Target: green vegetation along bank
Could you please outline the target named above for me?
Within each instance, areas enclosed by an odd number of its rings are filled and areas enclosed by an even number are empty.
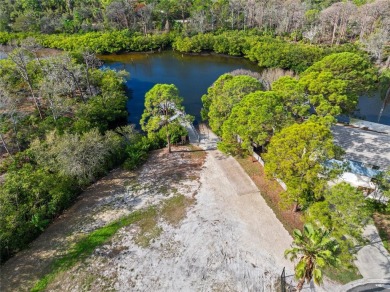
[[[17,251],[23,248],[44,230],[46,226],[66,208],[70,206],[81,191],[112,168],[123,163],[125,167],[131,169],[135,168],[146,159],[149,151],[164,146],[166,133],[162,131],[156,131],[145,137],[127,125],[126,97],[123,82],[128,75],[124,72],[97,69],[101,64],[94,54],[87,52],[76,54],[62,54],[43,58],[36,54],[36,45],[31,39],[27,39],[17,48],[8,54],[8,58],[0,61],[0,139],[2,144],[0,166],[1,187],[0,192],[0,255],[3,262]],[[185,130],[178,126],[170,128],[172,144],[187,134]]]
[[[294,42],[281,38],[274,38],[258,31],[229,31],[216,34],[212,33],[198,34],[191,37],[184,37],[177,33],[161,33],[145,35],[124,30],[111,32],[94,32],[71,35],[64,34],[56,35],[47,35],[15,33],[0,33],[0,43],[5,44],[29,37],[34,37],[39,44],[44,47],[72,51],[84,50],[102,54],[107,53],[134,52],[144,52],[157,51],[170,48],[183,53],[191,53],[212,52],[234,56],[242,56],[257,63],[262,68],[276,68],[291,69],[297,72],[302,72],[315,62],[332,53],[345,51],[365,54],[357,46],[349,44],[332,47],[308,44],[303,42]]]

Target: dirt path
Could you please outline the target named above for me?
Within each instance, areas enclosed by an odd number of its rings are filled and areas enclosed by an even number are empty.
[[[163,221],[159,221],[164,233],[148,248],[138,246],[133,240],[137,230],[133,227],[122,230],[109,244],[103,247],[85,262],[62,276],[50,286],[50,291],[79,291],[84,289],[92,291],[104,291],[110,287],[120,291],[276,291],[281,270],[285,265],[291,272],[292,264],[283,258],[283,253],[291,241],[290,236],[260,195],[258,189],[235,160],[215,150],[209,150],[200,178],[201,186],[196,196],[197,202],[188,213],[186,218],[179,227],[175,228]],[[208,149],[214,149],[217,138],[210,133],[204,135],[201,145]],[[73,281],[75,274],[80,281]],[[118,251],[113,257],[112,251]]]

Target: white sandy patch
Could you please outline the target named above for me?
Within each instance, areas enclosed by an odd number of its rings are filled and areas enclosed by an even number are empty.
[[[291,242],[289,235],[263,200],[254,184],[243,174],[234,175],[235,179],[231,179],[231,164],[240,167],[235,160],[224,156],[218,151],[210,151],[201,175],[201,187],[196,197],[198,202],[188,213],[187,217],[177,229],[162,222],[163,234],[148,248],[141,248],[132,241],[136,231],[132,227],[125,228],[112,240],[113,244],[104,248],[105,252],[98,251],[88,262],[88,271],[92,273],[100,270],[99,275],[112,279],[113,288],[118,291],[275,291],[283,266],[287,265],[291,270],[292,264],[283,259],[283,251]],[[123,250],[114,257],[110,257],[110,250]],[[101,263],[105,262],[103,269]]]
[[[284,250],[290,246],[292,239],[261,196],[257,188],[237,162],[231,157],[226,156],[216,150],[210,150],[201,173],[200,187],[196,197],[196,204],[190,208],[186,217],[176,229],[163,221],[158,224],[164,231],[148,248],[142,248],[134,243],[134,238],[139,230],[133,226],[125,227],[113,238],[112,243],[97,250],[87,262],[84,274],[92,274],[97,280],[90,290],[103,291],[109,287],[117,291],[278,291],[281,270],[286,267],[287,275],[292,275],[294,265],[283,257]],[[208,133],[208,139],[203,140],[201,145],[208,149],[215,149],[216,138]],[[335,291],[335,286],[326,282],[326,288],[315,289],[318,291]],[[79,291],[81,287],[76,285],[67,290]],[[191,196],[192,192],[181,190],[184,195]],[[105,279],[101,284],[99,279]],[[315,291],[313,285],[310,291]],[[288,281],[293,279],[289,276]],[[306,289],[310,289],[308,284]]]

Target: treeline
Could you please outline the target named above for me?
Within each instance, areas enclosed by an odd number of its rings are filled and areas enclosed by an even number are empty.
[[[294,41],[304,40],[309,43],[326,44],[341,44],[358,40],[362,46],[380,62],[389,62],[389,48],[388,43],[390,36],[390,5],[388,0],[365,1],[367,0],[341,1],[330,0],[324,1],[295,0],[287,2],[283,0],[258,0],[250,1],[228,0],[220,0],[216,1],[208,0],[199,1],[195,0],[152,0],[148,1],[126,0],[111,0],[107,1],[95,0],[86,2],[80,1],[46,1],[42,2],[19,0],[14,1],[0,0],[0,31],[17,32],[32,32],[46,34],[66,33],[70,34],[83,32],[102,31],[128,30],[145,34],[174,30],[182,32],[186,35],[224,30],[239,30],[256,29],[277,36],[287,37]]]
[[[188,53],[212,52],[234,56],[243,56],[258,63],[259,67],[291,69],[297,72],[302,72],[315,62],[332,53],[346,51],[364,54],[356,45],[348,44],[332,47],[306,44],[302,42],[292,42],[279,38],[274,38],[256,30],[246,31],[231,31],[219,33],[210,33],[200,34],[190,37],[184,37],[176,33],[163,34],[143,35],[126,30],[110,32],[92,32],[83,34],[65,35],[35,35],[34,37],[41,46],[68,51],[87,50],[97,53],[114,53],[126,51],[159,51],[171,47],[179,52]],[[27,34],[0,33],[0,43],[4,44],[17,42],[30,35]]]
[[[338,177],[342,169],[329,161],[342,158],[343,150],[334,144],[331,127],[336,121],[335,117],[341,114],[351,114],[356,108],[359,94],[366,92],[375,86],[379,74],[367,58],[348,52],[342,52],[329,55],[316,62],[297,77],[282,76],[274,81],[265,82],[260,78],[268,78],[265,74],[261,76],[242,70],[220,76],[202,98],[203,105],[202,117],[208,121],[212,130],[223,139],[218,146],[220,150],[232,154],[252,153],[255,147],[265,162],[265,170],[268,176],[282,180],[287,186],[287,190],[282,195],[282,205],[303,213],[304,220],[316,226],[330,230],[339,243],[341,252],[338,256],[345,267],[350,268],[352,264],[352,247],[363,242],[362,232],[372,213],[370,202],[364,198],[363,193],[346,184],[338,184],[330,187],[327,182]],[[264,91],[263,84],[271,83],[269,90]]]
[[[209,33],[196,35],[191,37],[177,37],[172,44],[173,48],[178,51],[188,53],[198,53],[204,51],[210,51],[221,54],[226,54],[234,56],[243,56],[257,63],[260,67],[267,68],[276,68],[291,69],[297,72],[302,72],[315,62],[321,60],[323,57],[332,53],[345,51],[354,52],[358,52],[359,48],[351,44],[334,47],[319,46],[307,44],[300,42],[290,42],[280,38],[274,38],[270,36],[265,36],[257,31],[230,31],[219,34],[213,34]]]
[[[118,72],[99,68],[101,64],[94,54],[86,51],[78,53],[64,54],[42,57],[37,54],[38,46],[32,39],[26,39],[21,45],[8,54],[8,58],[0,61],[0,245],[0,257],[2,262],[24,247],[43,231],[46,226],[66,208],[70,206],[79,193],[98,178],[114,167],[123,163],[126,168],[133,169],[145,160],[150,150],[159,148],[165,145],[165,132],[157,132],[145,137],[127,125],[126,98],[123,81],[127,76],[127,72]],[[172,136],[172,141],[179,140],[183,133],[181,129],[176,129]]]
[[[81,190],[100,175],[124,159],[125,153],[122,149],[122,137],[113,131],[116,127],[125,123],[127,118],[126,101],[122,81],[125,74],[107,70],[102,71],[97,69],[100,64],[93,54],[86,53],[75,57],[65,54],[41,58],[36,53],[36,44],[31,40],[27,40],[23,45],[10,52],[8,58],[0,61],[0,124],[1,148],[0,173],[1,177],[0,200],[0,254],[2,262],[19,249],[24,247],[42,231],[64,208],[68,207]]]
[[[36,37],[37,41],[44,47],[53,48],[69,51],[73,51],[82,48],[91,50],[96,53],[113,53],[126,51],[129,52],[137,52],[161,50],[170,47],[172,42],[173,36],[172,34],[161,34],[143,35],[139,33],[132,33],[126,30],[124,31],[119,31],[100,33],[102,32],[94,32],[78,35],[79,34],[71,35],[40,35]]]
[[[90,32],[82,34],[62,34],[48,35],[32,33],[12,33],[0,32],[0,44],[10,44],[17,43],[26,38],[33,37],[42,47],[71,51],[88,50],[98,54],[124,52],[134,52],[159,50],[169,48],[174,38],[174,34],[162,34],[144,35],[126,30],[121,31],[103,32]]]

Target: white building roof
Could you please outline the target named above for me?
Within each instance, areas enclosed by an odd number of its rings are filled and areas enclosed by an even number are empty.
[[[339,177],[337,182],[343,182],[343,181],[348,183],[355,187],[360,187],[372,189],[375,189],[375,184],[372,182],[370,177],[363,176],[348,172],[345,172]]]

